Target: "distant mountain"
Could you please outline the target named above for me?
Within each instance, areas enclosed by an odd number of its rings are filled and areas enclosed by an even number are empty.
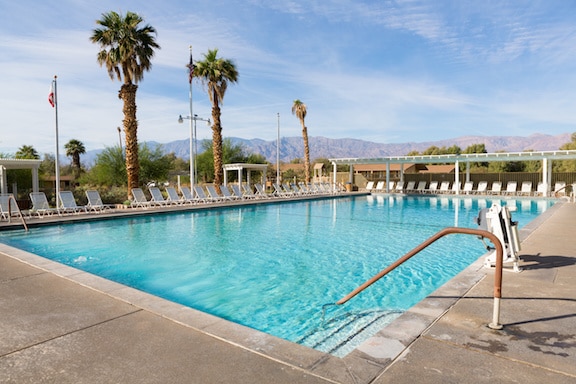
[[[422,151],[432,146],[445,147],[456,145],[463,149],[474,144],[484,144],[488,152],[504,151],[509,152],[521,152],[527,150],[547,151],[559,149],[562,145],[571,141],[571,134],[566,133],[554,136],[543,134],[534,134],[527,137],[515,136],[465,136],[452,139],[437,141],[398,143],[385,144],[347,138],[343,139],[332,139],[318,136],[309,138],[311,160],[321,158],[343,158],[347,157],[356,158],[373,158],[391,156],[402,156],[412,151]],[[241,144],[246,152],[261,154],[271,163],[276,163],[276,140],[270,141],[254,139],[230,138],[233,144]],[[280,161],[288,162],[296,158],[303,158],[303,145],[301,137],[285,137],[280,139]],[[178,157],[189,159],[189,140],[180,140],[162,144],[155,142],[146,143],[153,147],[161,145],[165,153],[173,153]],[[82,159],[85,164],[92,164],[100,150],[86,152]],[[203,148],[202,143],[198,142],[198,149]]]

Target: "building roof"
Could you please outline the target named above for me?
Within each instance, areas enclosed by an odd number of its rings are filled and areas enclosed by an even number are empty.
[[[2,166],[6,169],[29,169],[38,168],[42,162],[42,160],[30,159],[16,159],[0,158],[0,166]]]
[[[546,159],[553,160],[569,160],[576,159],[576,150],[559,150],[555,151],[541,151],[519,152],[486,153],[472,154],[448,155],[429,155],[407,156],[394,156],[378,158],[332,158],[328,160],[337,164],[346,164],[355,166],[359,164],[402,163],[418,163],[422,164],[441,163],[455,163],[456,161],[464,163],[477,162],[504,161],[515,161],[538,160]]]
[[[380,171],[386,171],[386,166],[385,162],[380,164],[354,164],[354,170],[359,172]],[[390,171],[398,172],[401,171],[401,164],[397,164],[391,163],[390,166]],[[404,163],[403,168],[404,172],[413,168],[414,168],[415,164]]]
[[[450,164],[446,165],[426,165],[425,169],[420,169],[419,173],[451,173],[455,172],[455,164]]]

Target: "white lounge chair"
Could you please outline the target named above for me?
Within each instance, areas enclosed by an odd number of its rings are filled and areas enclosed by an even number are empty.
[[[86,208],[91,211],[93,211],[97,213],[101,213],[107,209],[112,209],[113,205],[108,204],[104,204],[98,191],[96,190],[88,190],[85,192],[88,202]]]
[[[474,185],[473,181],[467,181],[466,183],[465,181],[464,187],[462,191],[465,194],[471,194],[473,191],[473,185]]]
[[[272,194],[272,196],[279,197],[286,197],[294,195],[292,191],[288,192],[285,191],[280,184],[276,183],[274,183],[272,184],[274,191]],[[259,191],[258,186],[257,184],[256,187],[259,193],[260,193],[260,189]],[[261,192],[264,193],[266,192]]]
[[[307,193],[302,189],[300,188],[298,184],[293,183],[289,183],[291,184],[288,184],[290,188],[295,194],[296,195],[304,195]]]
[[[132,188],[133,201],[131,202],[131,206],[134,207],[138,208],[139,207],[143,208],[147,208],[151,206],[152,204],[146,197],[142,189],[140,188]]]
[[[415,192],[420,193],[424,193],[426,191],[426,187],[427,183],[426,181],[420,181],[417,186],[415,190]]]
[[[171,204],[171,202],[167,201],[166,201],[159,188],[157,187],[149,187],[148,189],[151,195],[151,199],[150,201],[151,205],[161,206],[165,206]]]
[[[262,198],[266,198],[266,199],[270,198],[270,196],[265,190],[262,184],[258,183],[257,182],[254,186],[256,189],[255,197],[259,199]],[[248,187],[246,187],[245,192],[245,194],[248,189]]]
[[[519,193],[518,194],[522,196],[530,196],[532,193],[532,182],[530,181],[523,181],[521,185],[521,189]]]
[[[365,190],[369,192],[371,192],[374,187],[374,181],[369,181],[366,186]]]
[[[442,181],[441,185],[440,186],[439,192],[442,193],[449,193],[450,191],[450,182],[448,181]]]
[[[71,191],[59,191],[60,200],[60,204],[59,211],[62,213],[73,213],[77,214],[82,212],[86,213],[88,209],[84,206],[77,206],[74,195]]]
[[[537,186],[537,190],[535,194],[537,196],[544,196],[546,195],[548,190],[548,186],[547,184],[543,182],[539,182]]]
[[[316,194],[325,194],[327,193],[324,189],[322,185],[319,183],[311,183],[310,185],[310,189]]]
[[[384,192],[385,182],[386,181],[378,181],[375,188],[374,187],[374,192],[380,193]]]
[[[438,188],[438,181],[431,181],[430,185],[429,185],[428,189],[425,190],[427,193],[434,194],[437,192]]]
[[[454,182],[451,189],[450,188],[450,193],[454,194],[458,194],[461,188],[461,182]]]
[[[249,196],[243,193],[240,186],[236,184],[232,184],[231,186],[233,194],[239,199],[249,199],[254,198],[254,195]]]
[[[494,194],[499,194],[501,193],[502,183],[499,181],[494,181],[492,184],[491,191],[490,189],[489,194],[496,195]]]
[[[294,189],[289,183],[282,183],[281,186],[282,188],[287,194],[298,195],[301,193],[299,189],[298,188]]]
[[[220,188],[222,195],[223,199],[225,200],[234,201],[232,200],[237,200],[238,198],[237,196],[232,194],[226,185],[221,185]]]
[[[9,221],[13,217],[17,217],[21,216],[20,211],[15,199],[14,199],[12,194],[0,194],[0,219],[5,219]]]
[[[190,189],[189,187],[184,186],[180,186],[180,191],[182,194],[182,198],[185,203],[188,203],[193,204],[198,202],[199,200],[193,196],[193,194]]]
[[[175,188],[173,187],[166,187],[166,191],[167,195],[166,201],[173,205],[180,205],[186,203],[186,201],[180,196],[178,194]]]
[[[40,217],[44,217],[46,215],[51,215],[54,213],[59,213],[57,208],[51,208],[49,204],[46,196],[44,192],[33,192],[29,194],[32,203],[32,207],[30,211],[31,214],[36,214]]]
[[[476,190],[476,191],[473,192],[476,194],[486,194],[487,192],[488,182],[486,181],[480,181]]]
[[[386,192],[390,192],[394,191],[395,183],[394,181],[389,181],[388,184],[388,191]]]
[[[405,191],[407,193],[411,193],[415,191],[415,187],[416,183],[415,181],[409,181],[406,186]]]
[[[517,182],[515,181],[508,181],[507,185],[506,190],[504,193],[504,194],[509,195],[515,195],[517,190]]]
[[[204,202],[214,202],[218,201],[217,199],[210,197],[212,196],[207,196],[202,187],[198,185],[197,184],[194,188],[195,193],[199,200],[199,201]]]
[[[558,182],[556,182],[554,188],[554,196],[557,197],[561,197],[566,196],[566,182],[562,181]]]
[[[306,182],[301,182],[298,184],[303,193],[309,195],[313,195],[317,192],[311,188],[311,184],[305,183]]]
[[[404,191],[404,182],[400,181],[399,180],[396,184],[394,191],[394,192],[399,193],[405,192]]]

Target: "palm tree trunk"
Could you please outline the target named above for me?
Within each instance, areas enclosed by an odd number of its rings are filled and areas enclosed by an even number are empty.
[[[222,134],[221,119],[220,121],[221,113],[220,108],[218,104],[217,97],[214,100],[212,111],[212,116],[214,123],[212,127],[213,135],[213,149],[214,171],[214,183],[219,193],[220,191],[219,186],[223,183],[223,163]]]
[[[307,128],[302,120],[302,132],[304,148],[304,159],[305,175],[305,179],[306,183],[309,183],[311,179],[310,176],[310,166],[309,145],[308,136],[307,132]]]
[[[80,156],[78,152],[77,151],[73,153],[72,157],[72,161],[73,175],[75,179],[79,178],[80,174],[81,167],[80,160]]]
[[[125,135],[126,165],[128,184],[127,197],[131,198],[131,189],[139,187],[139,170],[138,147],[137,133],[136,104],[136,93],[138,86],[133,84],[122,84],[118,97],[124,101],[123,108],[124,118],[123,122]]]

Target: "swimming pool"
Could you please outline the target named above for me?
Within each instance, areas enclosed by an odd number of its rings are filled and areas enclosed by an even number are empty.
[[[215,209],[198,212],[187,212],[34,228],[28,233],[21,231],[0,232],[1,242],[57,261],[297,343],[342,356],[363,340],[421,300],[480,256],[485,251],[481,242],[470,236],[457,235],[443,239],[343,306],[329,309],[323,316],[322,305],[335,301],[437,231],[447,226],[476,227],[473,221],[480,208],[490,205],[493,200],[447,197],[382,196],[328,199]],[[516,205],[519,210],[512,215],[523,226],[554,203],[546,200],[534,201],[522,199],[503,201],[508,205]]]

